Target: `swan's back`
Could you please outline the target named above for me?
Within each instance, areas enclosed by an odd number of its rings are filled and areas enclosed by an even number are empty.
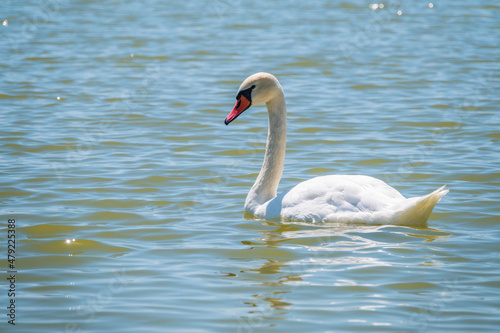
[[[270,201],[261,211],[257,211],[255,215],[268,219],[280,217],[284,219],[304,221],[359,222],[359,223],[412,225],[416,226],[425,224],[435,204],[448,191],[441,189],[426,196],[417,198],[405,199],[399,192],[382,181],[369,176],[353,175],[333,175],[318,177],[301,183]]]

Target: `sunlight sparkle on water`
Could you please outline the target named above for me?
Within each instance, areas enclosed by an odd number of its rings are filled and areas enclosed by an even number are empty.
[[[375,10],[384,8],[384,4],[382,3],[378,4],[374,3],[376,4],[369,4],[369,8],[373,10]]]

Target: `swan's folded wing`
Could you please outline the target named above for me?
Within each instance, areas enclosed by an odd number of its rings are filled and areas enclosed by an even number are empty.
[[[399,192],[382,181],[368,176],[350,175],[333,175],[329,176],[317,177],[301,183],[274,199],[268,208],[275,210],[280,207],[282,218],[306,221],[352,221],[373,223],[372,219],[380,218],[377,214],[386,212],[388,208],[405,199]]]

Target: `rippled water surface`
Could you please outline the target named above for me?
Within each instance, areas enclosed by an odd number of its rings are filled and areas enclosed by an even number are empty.
[[[122,1],[7,1],[0,12],[0,111],[1,131],[0,188],[3,242],[0,257],[7,259],[7,219],[16,219],[16,327],[7,324],[8,286],[4,277],[0,297],[1,331],[36,332],[451,332],[499,331],[500,327],[500,90],[500,7],[497,1],[392,1],[375,4],[368,1]],[[336,224],[283,223],[257,220],[243,214],[244,199],[261,166],[267,132],[266,108],[257,106],[227,127],[222,122],[232,108],[240,82],[255,71],[268,71],[278,76],[287,97],[289,124],[286,165],[280,191],[311,177],[330,174],[364,174],[383,179],[407,196],[421,196],[447,183],[450,192],[437,205],[425,228]],[[1,270],[9,270],[5,259]]]

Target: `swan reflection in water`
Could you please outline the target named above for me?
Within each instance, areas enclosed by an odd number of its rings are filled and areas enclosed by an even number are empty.
[[[408,258],[419,260],[421,265],[439,265],[430,257],[422,244],[447,239],[451,234],[437,229],[394,226],[369,226],[356,224],[334,223],[323,223],[315,224],[299,222],[282,222],[262,221],[265,230],[260,231],[261,236],[251,240],[242,241],[243,245],[248,245],[251,254],[247,260],[253,263],[257,260],[263,260],[260,266],[242,270],[237,278],[252,282],[252,291],[259,290],[242,303],[249,306],[248,315],[239,320],[242,327],[264,325],[264,320],[283,320],[288,316],[296,300],[301,300],[302,286],[321,286],[329,288],[368,288],[388,282],[386,276],[396,276]],[[332,304],[336,303],[336,292],[330,294]],[[382,281],[370,280],[374,276]]]

